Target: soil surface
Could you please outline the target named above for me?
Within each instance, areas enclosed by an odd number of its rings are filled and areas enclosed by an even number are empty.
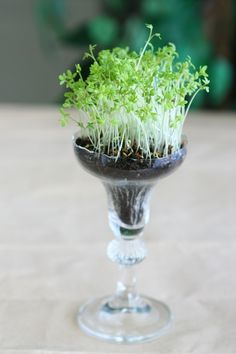
[[[163,153],[165,147],[163,147],[163,151],[159,152],[154,151],[154,150],[151,146],[150,149],[150,154],[152,155],[146,156],[148,155],[144,153],[141,148],[137,148],[136,144],[135,143],[132,147],[128,148],[123,147],[120,152],[119,160],[120,159],[122,159],[123,163],[124,161],[128,162],[130,160],[138,160],[143,163],[145,161],[152,159],[161,158],[164,156]],[[76,142],[79,145],[86,148],[88,150],[94,152],[94,150],[93,146],[88,138],[78,138]],[[103,154],[104,154],[112,158],[116,158],[118,153],[117,149],[113,150],[107,147],[105,147],[104,150]],[[173,151],[172,152],[173,148],[170,144],[168,147],[168,155],[171,155]]]

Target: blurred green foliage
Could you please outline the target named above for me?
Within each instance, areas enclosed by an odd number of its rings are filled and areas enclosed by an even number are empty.
[[[232,62],[228,58],[220,56],[217,52],[214,43],[207,37],[204,25],[203,9],[204,1],[198,0],[100,0],[102,10],[100,14],[84,23],[80,23],[71,30],[67,29],[66,24],[66,19],[63,15],[65,6],[68,2],[61,0],[39,0],[38,5],[38,15],[41,24],[56,33],[58,39],[65,45],[71,45],[79,47],[91,44],[97,44],[97,50],[119,46],[128,46],[132,49],[139,51],[142,47],[147,37],[147,31],[144,23],[152,23],[154,27],[154,31],[161,33],[162,39],[161,45],[171,42],[175,43],[181,59],[185,59],[189,55],[196,66],[208,64],[211,82],[210,87],[210,95],[199,95],[193,105],[195,108],[202,107],[221,107],[227,100],[227,108],[233,107],[233,103],[228,99],[234,83],[235,68]],[[78,2],[78,6],[83,12],[83,2]],[[82,67],[89,64],[81,62]],[[84,71],[88,73],[88,68],[84,67]],[[161,42],[155,41],[157,45]]]

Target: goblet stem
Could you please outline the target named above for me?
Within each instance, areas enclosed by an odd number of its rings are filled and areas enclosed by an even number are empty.
[[[136,289],[136,278],[134,268],[135,265],[143,261],[147,254],[146,246],[143,240],[143,229],[149,218],[149,201],[152,184],[129,183],[125,182],[117,184],[104,183],[108,195],[109,221],[110,226],[116,238],[108,244],[107,254],[109,258],[120,266],[120,278],[117,284],[116,292],[105,305],[104,310],[111,312],[137,312],[137,313],[149,311],[149,307],[139,295]]]
[[[136,276],[136,272],[134,268],[134,266],[126,266],[120,265],[119,268],[120,274],[119,279],[117,283],[116,293],[117,297],[119,297],[127,300],[127,301],[130,306],[132,302],[137,296],[137,292],[136,285],[137,281]]]
[[[103,310],[110,312],[123,312],[121,313],[130,312],[146,312],[150,310],[149,306],[147,305],[139,295],[136,288],[136,264],[141,262],[145,258],[147,253],[145,245],[141,238],[134,237],[136,239],[129,240],[125,240],[121,239],[110,242],[107,253],[109,258],[114,262],[119,263],[120,275],[117,284],[116,292],[115,293],[104,306]]]

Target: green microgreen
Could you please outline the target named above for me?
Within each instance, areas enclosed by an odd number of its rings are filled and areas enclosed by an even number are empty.
[[[181,145],[182,128],[192,102],[199,91],[204,90],[208,92],[209,80],[205,65],[196,70],[189,57],[183,62],[177,62],[178,54],[174,44],[170,43],[154,51],[151,41],[156,37],[161,38],[158,33],[153,33],[153,25],[147,25],[149,36],[142,50],[138,53],[131,51],[127,48],[118,48],[101,50],[95,58],[94,51],[94,46],[89,45],[89,52],[84,56],[93,61],[90,67],[90,72],[86,80],[82,79],[81,66],[77,64],[73,73],[69,70],[59,76],[60,84],[66,86],[65,99],[61,109],[61,125],[65,126],[71,119],[80,127],[80,137],[88,138],[94,151],[119,157],[122,150],[131,151],[142,151],[143,156],[150,158],[154,156],[168,155],[170,146],[172,152],[178,150]],[[77,118],[72,118],[71,109],[76,108]]]

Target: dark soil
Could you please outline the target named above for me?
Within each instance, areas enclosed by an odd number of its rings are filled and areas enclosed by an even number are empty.
[[[78,159],[83,166],[92,173],[108,179],[126,179],[131,180],[154,179],[170,173],[174,169],[181,164],[186,154],[186,142],[184,142],[179,150],[174,152],[171,154],[163,157],[145,158],[143,156],[139,156],[137,152],[133,155],[123,157],[123,156],[118,158],[104,154],[99,154],[93,151],[88,139],[84,139],[78,138],[74,144],[74,150]]]

